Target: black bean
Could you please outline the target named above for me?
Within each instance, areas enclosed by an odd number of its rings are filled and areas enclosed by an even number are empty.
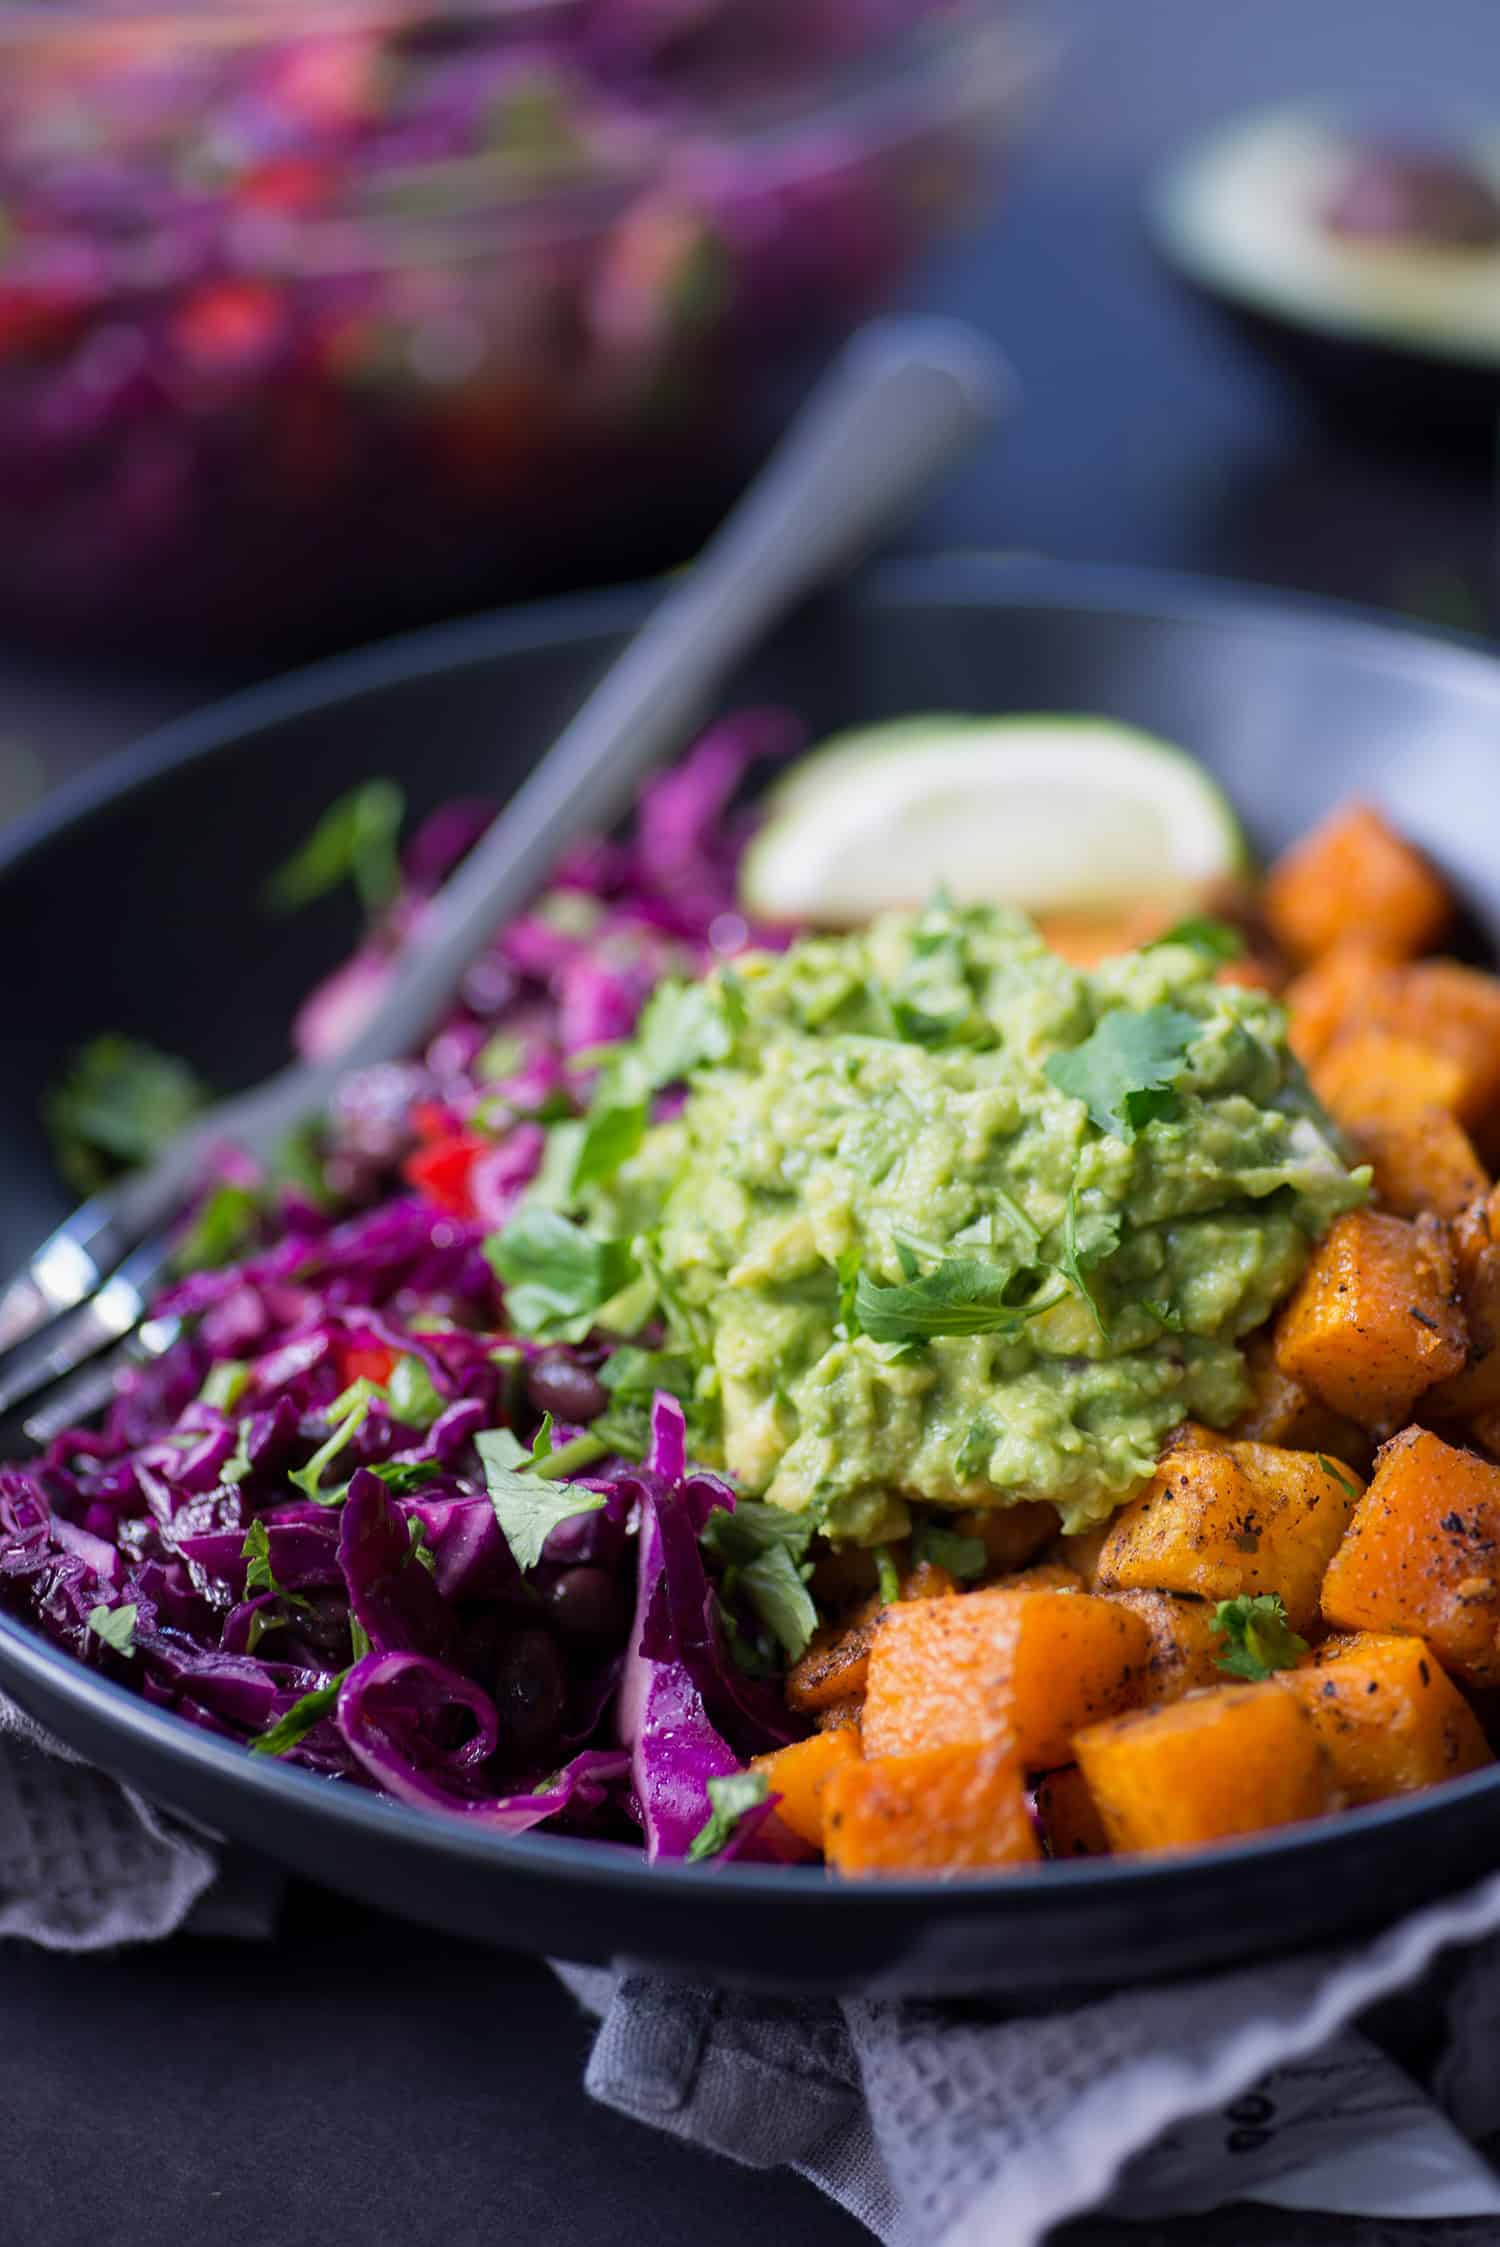
[[[545,1594],[549,1620],[569,1639],[590,1644],[611,1644],[623,1638],[626,1620],[626,1599],[620,1583],[605,1569],[590,1565],[581,1565],[561,1570]]]
[[[540,1762],[556,1739],[564,1715],[567,1683],[562,1657],[551,1634],[540,1627],[524,1627],[510,1636],[500,1648],[494,1684],[494,1697],[500,1720],[500,1753],[506,1761],[525,1765]]]
[[[563,1356],[539,1359],[528,1371],[528,1390],[532,1403],[538,1411],[551,1413],[556,1420],[576,1424],[589,1422],[603,1412],[608,1402],[608,1392],[593,1374]]]

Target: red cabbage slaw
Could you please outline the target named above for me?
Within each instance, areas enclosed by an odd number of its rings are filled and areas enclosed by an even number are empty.
[[[319,1775],[509,1834],[542,1825],[597,1840],[639,1840],[653,1859],[700,1854],[716,1783],[791,1736],[779,1690],[736,1657],[741,1635],[703,1529],[737,1502],[729,1483],[689,1462],[682,1405],[664,1390],[638,1407],[639,1457],[588,1431],[608,1399],[606,1338],[547,1346],[507,1333],[502,1292],[480,1244],[513,1210],[541,1157],[545,1120],[587,1105],[589,1049],[627,1032],[657,980],[788,932],[750,929],[736,904],[735,873],[748,822],[734,805],[747,766],[797,745],[794,721],[768,710],[725,720],[644,791],[630,838],[576,849],[533,909],[508,926],[470,972],[459,1004],[419,1059],[347,1080],[318,1149],[315,1180],[263,1177],[230,1149],[204,1205],[227,1193],[252,1220],[248,1254],[186,1274],[157,1302],[183,1329],[165,1356],[123,1372],[101,1426],[67,1430],[31,1462],[0,1470],[0,1601],[69,1653],[200,1728]],[[430,818],[404,853],[400,888],[353,962],[312,997],[297,1026],[305,1050],[326,1047],[369,1002],[437,884],[484,829],[487,808],[461,803]],[[718,1854],[779,1861],[807,1854],[747,1786]],[[501,1525],[491,1468],[521,1461],[538,1517],[527,1549]]]

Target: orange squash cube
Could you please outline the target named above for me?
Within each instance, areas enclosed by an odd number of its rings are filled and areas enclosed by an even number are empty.
[[[1436,870],[1371,806],[1353,802],[1338,809],[1285,852],[1269,870],[1264,889],[1264,907],[1271,932],[1286,952],[1299,959],[1312,960],[1351,938],[1365,941],[1400,959],[1431,949],[1442,936],[1452,916],[1452,895]]]
[[[1082,1592],[987,1589],[948,1601],[892,1604],[882,1616],[871,1651],[863,1723],[864,1751],[872,1759],[950,1745],[1000,1742],[1010,1745],[1026,1768],[1038,1769],[1071,1761],[1071,1736],[1080,1726],[1138,1700],[1150,1644],[1146,1626],[1130,1612]]]
[[[1076,1574],[1086,1590],[1093,1589],[1097,1569],[1098,1557],[1108,1533],[1108,1521],[1084,1531],[1058,1537],[1046,1556]]]
[[[1263,1684],[1219,1686],[1168,1705],[1131,1713],[1085,1729],[1077,1738],[1077,1758],[1113,1851],[1150,1852],[1190,1848],[1326,1814],[1340,1805],[1328,1758],[1310,1718],[1297,1699],[1273,1680]]]
[[[1332,949],[1290,983],[1285,994],[1289,1043],[1306,1068],[1311,1070],[1336,1039],[1364,1023],[1377,994],[1388,987],[1392,973],[1390,961],[1365,942],[1346,942]]]
[[[1324,1106],[1346,1129],[1357,1123],[1407,1117],[1433,1107],[1452,1114],[1465,1096],[1466,1074],[1460,1062],[1431,1044],[1384,1030],[1370,1029],[1338,1033],[1309,1073],[1313,1087]]]
[[[1474,1713],[1421,1638],[1361,1632],[1327,1641],[1297,1670],[1280,1673],[1277,1681],[1300,1698],[1324,1743],[1336,1782],[1348,1803],[1361,1804],[1412,1791],[1478,1768],[1494,1760]]]
[[[876,1761],[844,1761],[828,1781],[823,1797],[825,1850],[829,1866],[844,1877],[908,1877],[981,1873],[1040,1861],[1040,1849],[1017,1762],[1004,1748],[949,1745]]]
[[[1226,1649],[1224,1640],[1214,1625],[1215,1604],[1203,1599],[1147,1590],[1118,1590],[1100,1594],[1130,1610],[1141,1619],[1150,1635],[1151,1649],[1143,1685],[1142,1701],[1149,1706],[1182,1699],[1187,1693],[1225,1682],[1217,1662]]]
[[[1248,1441],[1296,1451],[1319,1453],[1354,1466],[1363,1477],[1371,1459],[1372,1445],[1368,1434],[1352,1421],[1331,1411],[1276,1365],[1273,1335],[1263,1328],[1246,1343],[1246,1369],[1251,1385],[1251,1401],[1219,1444],[1229,1441]]]
[[[1054,1860],[1107,1854],[1109,1845],[1100,1817],[1082,1774],[1076,1766],[1068,1766],[1044,1775],[1034,1789],[1034,1804],[1047,1856]]]
[[[752,1768],[765,1773],[772,1793],[780,1798],[776,1805],[777,1815],[796,1836],[814,1849],[822,1850],[824,1839],[823,1800],[829,1780],[845,1763],[860,1760],[861,1750],[857,1732],[847,1727],[817,1733],[753,1760]]]
[[[1340,1216],[1325,1236],[1275,1326],[1276,1364],[1331,1408],[1372,1430],[1400,1423],[1422,1391],[1457,1372],[1467,1361],[1467,1332],[1457,1295],[1454,1259],[1446,1230],[1437,1219],[1408,1220],[1363,1208]]]
[[[1292,1628],[1305,1635],[1316,1621],[1323,1570],[1344,1535],[1362,1484],[1352,1470],[1316,1455],[1239,1442],[1220,1450],[1167,1454],[1144,1493],[1116,1513],[1100,1558],[1097,1581],[1100,1593],[1125,1590],[1166,1591],[1217,1603],[1245,1594],[1279,1593]]]
[[[1455,1117],[1442,1108],[1417,1107],[1408,1114],[1349,1121],[1345,1126],[1357,1160],[1371,1166],[1374,1192],[1381,1205],[1400,1216],[1414,1218],[1428,1211],[1445,1218],[1456,1218],[1488,1189],[1489,1179],[1469,1135]]]
[[[1382,1448],[1369,1486],[1325,1575],[1322,1597],[1323,1616],[1335,1630],[1405,1633],[1425,1639],[1445,1668],[1476,1686],[1500,1686],[1500,1467],[1468,1450],[1450,1446],[1426,1429],[1405,1429]]]

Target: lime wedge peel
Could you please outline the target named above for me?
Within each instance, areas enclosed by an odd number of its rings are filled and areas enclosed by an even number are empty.
[[[959,903],[1007,903],[1034,914],[1120,912],[1149,900],[1192,907],[1216,884],[1247,872],[1250,856],[1234,810],[1215,782],[1187,753],[1143,732],[1100,717],[1033,715],[990,719],[935,713],[837,736],[801,760],[768,795],[765,820],[742,861],[741,893],[748,912],[759,918],[840,927],[857,925],[883,910],[921,905],[940,885]]]

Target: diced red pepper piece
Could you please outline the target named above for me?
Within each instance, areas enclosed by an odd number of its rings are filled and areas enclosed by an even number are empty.
[[[212,282],[199,289],[184,303],[173,324],[173,336],[181,352],[198,366],[215,372],[231,372],[259,361],[279,342],[286,316],[280,293],[267,283],[249,279]]]
[[[403,1167],[403,1177],[429,1201],[456,1217],[469,1217],[474,1214],[469,1194],[470,1173],[477,1158],[489,1148],[490,1143],[474,1134],[458,1133],[426,1145],[408,1158]]]
[[[361,1378],[382,1386],[388,1381],[397,1361],[397,1353],[383,1344],[335,1344],[335,1353],[341,1385],[345,1388]]]
[[[459,1129],[458,1119],[453,1110],[444,1102],[434,1099],[424,1099],[414,1103],[409,1112],[410,1122],[419,1140],[425,1144],[433,1144],[454,1137]]]

